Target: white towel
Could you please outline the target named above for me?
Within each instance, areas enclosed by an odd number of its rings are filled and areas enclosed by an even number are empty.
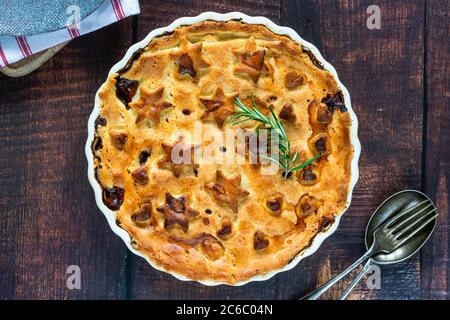
[[[78,23],[69,25],[64,29],[42,34],[27,36],[0,36],[0,67],[16,62],[33,54],[80,36],[86,34],[123,19],[128,16],[135,15],[140,13],[139,0],[105,0],[97,10]]]

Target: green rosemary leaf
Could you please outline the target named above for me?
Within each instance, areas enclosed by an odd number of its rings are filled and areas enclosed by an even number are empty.
[[[231,123],[232,125],[236,125],[244,122],[250,121],[252,119],[242,119]]]
[[[275,163],[281,167],[284,168],[284,165],[280,162],[274,158],[269,156],[263,155],[259,155],[260,157],[271,161]]]
[[[264,155],[260,155],[261,158],[267,159],[277,164],[280,168],[284,170],[284,177],[288,178],[291,172],[304,168],[320,157],[320,153],[302,164],[295,166],[295,161],[296,163],[300,154],[296,151],[292,154],[291,149],[291,145],[281,120],[275,114],[272,107],[269,108],[270,112],[268,116],[264,115],[258,108],[254,100],[253,96],[249,96],[252,104],[252,108],[245,105],[239,98],[235,98],[234,103],[240,110],[237,115],[235,115],[227,121],[233,125],[252,120],[262,123],[256,129],[256,134],[259,135],[261,129],[266,129],[270,131],[273,131],[278,134],[279,138],[278,145],[278,157],[276,158]]]
[[[291,172],[296,171],[303,168],[307,166],[320,157],[321,155],[319,152],[317,155],[303,163],[302,164],[290,169]]]
[[[230,118],[229,118],[228,122],[231,122],[235,120],[236,119],[243,117],[248,117],[248,115],[244,113],[238,113],[238,114]]]
[[[243,111],[247,113],[251,113],[251,111],[248,107],[244,105],[240,99],[235,99],[235,104]]]

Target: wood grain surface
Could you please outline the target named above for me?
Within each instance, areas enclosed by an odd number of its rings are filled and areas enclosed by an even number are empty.
[[[439,223],[432,241],[425,246],[421,253],[421,285],[422,299],[450,299],[449,241],[449,207],[450,157],[450,78],[449,69],[450,45],[449,41],[450,35],[450,1],[443,0],[431,2],[426,11],[426,19],[425,72],[424,94],[425,98],[424,113],[426,122],[423,144],[426,151],[423,158],[423,174],[422,181],[424,190],[436,203],[440,211]]]
[[[419,254],[401,264],[381,267],[381,289],[370,289],[363,279],[349,299],[449,299],[450,283],[448,252],[449,244],[449,199],[448,186],[450,177],[449,54],[449,1],[443,0],[391,1],[342,0],[338,1],[314,0],[241,0],[217,1],[141,0],[141,14],[75,40],[37,71],[25,77],[13,79],[0,75],[0,299],[246,299],[293,299],[301,296],[340,272],[364,252],[364,228],[373,210],[390,194],[405,188],[423,190],[435,201],[440,211],[439,223],[435,235]],[[205,11],[240,11],[248,14],[265,16],[278,24],[293,28],[305,39],[316,45],[326,60],[336,67],[341,80],[350,91],[353,107],[359,119],[359,137],[361,141],[360,179],[355,189],[351,207],[344,216],[337,232],[325,242],[317,253],[304,260],[295,268],[264,282],[254,282],[242,287],[208,287],[192,282],[182,282],[169,275],[152,269],[144,260],[129,253],[122,241],[112,232],[96,206],[86,175],[87,165],[84,153],[87,119],[92,109],[95,91],[105,79],[111,66],[123,56],[127,48],[155,28],[165,26],[179,17],[196,15]],[[368,6],[377,4],[381,10],[381,29],[369,30],[366,25]],[[66,285],[69,265],[79,265],[81,270],[81,290],[69,290]],[[324,298],[335,299],[347,283],[347,279],[327,294]]]

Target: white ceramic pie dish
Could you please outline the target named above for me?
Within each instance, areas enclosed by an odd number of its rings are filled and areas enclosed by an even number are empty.
[[[349,93],[345,86],[341,83],[334,67],[325,60],[315,46],[304,40],[291,28],[279,26],[264,17],[252,17],[239,12],[233,12],[222,14],[211,12],[205,12],[195,17],[184,17],[176,20],[166,27],[156,29],[151,32],[141,41],[130,47],[123,58],[110,69],[109,75],[116,72],[124,66],[135,51],[148,45],[153,38],[167,32],[171,32],[178,27],[208,20],[220,21],[239,20],[248,24],[256,24],[263,25],[276,34],[289,36],[293,40],[310,51],[323,66],[327,70],[333,75],[343,95],[345,104],[348,110],[351,120],[350,138],[354,151],[354,155],[351,164],[351,176],[347,201],[347,209],[350,205],[353,189],[359,177],[358,164],[361,148],[357,133],[358,125],[358,120],[352,108]],[[116,213],[108,208],[102,201],[102,189],[94,174],[94,156],[91,147],[94,137],[95,127],[94,123],[100,112],[100,99],[97,91],[95,98],[95,105],[88,121],[88,137],[85,149],[88,165],[88,179],[94,191],[97,205],[106,218],[113,232],[122,238],[130,251],[143,258],[154,268],[171,274],[181,281],[194,281],[180,274],[169,272],[154,263],[144,255],[132,247],[129,234],[116,224]],[[317,234],[310,245],[301,252],[284,267],[264,274],[255,276],[247,280],[236,283],[234,286],[240,286],[253,281],[261,281],[266,280],[281,272],[294,268],[301,260],[317,251],[324,240],[330,236],[338,227],[340,220],[346,209],[335,220],[335,222],[325,231]],[[208,286],[213,286],[223,284],[229,285],[231,284],[210,280],[196,281]]]

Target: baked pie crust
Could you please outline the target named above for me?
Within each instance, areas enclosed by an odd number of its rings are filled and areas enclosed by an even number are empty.
[[[179,28],[155,38],[144,48],[136,52],[124,68],[110,75],[99,91],[101,114],[95,122],[95,136],[93,144],[95,177],[103,190],[103,203],[116,213],[117,224],[130,234],[132,246],[162,269],[191,279],[234,284],[283,267],[310,245],[316,235],[330,226],[338,215],[345,210],[351,177],[350,166],[353,156],[353,149],[350,139],[351,122],[336,81],[310,53],[288,37],[275,34],[263,25],[254,25],[236,21],[221,22],[205,21]],[[190,154],[210,143],[193,137],[194,123],[201,122],[203,130],[221,134],[232,125],[226,121],[237,111],[233,101],[238,96],[245,104],[250,102],[250,95],[264,113],[272,108],[282,121],[293,148],[299,152],[300,160],[305,161],[320,152],[320,158],[307,167],[285,179],[281,171],[274,175],[261,175],[261,164],[243,163],[212,164],[208,163],[175,163],[171,157],[173,150]],[[218,152],[231,152],[224,146],[218,146]],[[246,126],[245,130],[254,131],[256,126]]]

